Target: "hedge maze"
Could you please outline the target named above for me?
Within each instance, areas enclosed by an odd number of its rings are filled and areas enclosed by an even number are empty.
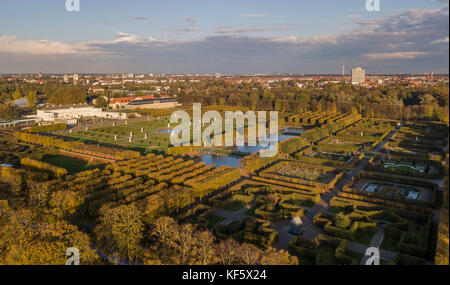
[[[296,161],[288,160],[281,160],[271,166],[260,172],[258,176],[263,179],[271,183],[281,185],[290,186],[295,188],[314,191],[318,193],[323,193],[331,189],[342,175],[342,173],[339,169],[331,167],[312,164],[308,164]]]
[[[35,128],[27,132],[14,132],[14,140],[2,141],[0,147],[18,151],[18,156],[5,161],[20,161],[21,170],[1,168],[0,177],[18,175],[20,184],[27,175],[42,183],[48,194],[45,202],[51,212],[81,226],[94,223],[107,211],[126,205],[132,205],[140,212],[145,226],[162,216],[172,216],[181,224],[193,224],[198,230],[211,230],[219,240],[231,239],[253,244],[262,249],[273,247],[287,249],[289,253],[298,257],[301,264],[334,265],[349,265],[360,264],[364,253],[354,252],[356,244],[370,246],[382,232],[380,249],[393,253],[391,264],[425,264],[434,257],[433,243],[436,235],[441,236],[436,259],[445,263],[445,238],[442,233],[448,232],[448,207],[441,211],[441,223],[438,231],[433,219],[443,200],[448,204],[448,191],[440,191],[438,184],[448,173],[448,166],[443,162],[448,146],[448,126],[435,123],[408,122],[404,123],[361,118],[360,114],[325,114],[318,111],[285,116],[286,124],[309,129],[299,136],[280,142],[278,155],[274,157],[260,157],[258,153],[243,157],[240,162],[241,168],[207,166],[188,157],[194,153],[202,153],[200,147],[184,147],[170,148],[166,141],[168,135],[159,132],[167,126],[167,120],[140,122],[126,125],[94,129],[72,135],[72,139],[110,143],[117,146],[90,144],[36,133],[53,131],[56,126]],[[68,152],[99,157],[109,160],[104,167],[72,174],[35,156],[25,157],[29,151],[41,146]],[[293,217],[300,217],[309,239],[302,236],[287,236],[285,231]],[[155,149],[167,151],[144,154],[130,149],[150,145]],[[114,140],[114,136],[128,136],[130,131],[134,133],[133,144]],[[2,189],[11,184],[9,179],[0,183]],[[143,130],[148,133],[148,141],[142,142]],[[389,141],[380,149],[379,144],[389,137]],[[230,148],[217,150],[230,153]]]
[[[313,241],[302,237],[296,237],[291,240],[288,247],[289,253],[298,257],[300,264],[325,265],[355,265],[359,262],[349,255],[347,248],[347,240],[319,234]]]
[[[231,238],[235,239],[241,242],[251,243],[261,248],[266,249],[274,244],[278,237],[278,233],[276,230],[269,228],[270,222],[263,220],[250,217],[240,222],[235,222],[228,225],[216,225],[213,231],[216,236],[220,238],[225,240]]]

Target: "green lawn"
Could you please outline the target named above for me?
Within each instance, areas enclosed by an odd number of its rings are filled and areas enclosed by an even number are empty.
[[[224,209],[227,210],[235,212],[238,211],[244,207],[245,207],[246,204],[238,201],[230,201]]]
[[[226,220],[226,218],[219,216],[215,215],[211,215],[208,220],[209,220],[210,223],[212,227],[213,227],[218,224],[219,224],[225,220]]]
[[[357,242],[361,243],[365,245],[369,245],[374,235],[374,233],[362,232],[361,230],[356,236],[356,242]]]
[[[69,139],[85,142],[87,141],[91,141],[114,146],[115,145],[120,146],[139,151],[146,152],[150,152],[153,150],[165,151],[170,143],[170,135],[168,132],[168,120],[161,120],[143,121],[131,123],[127,125],[109,126],[105,127],[79,131],[76,133],[64,133],[64,136]],[[133,132],[133,140],[129,142],[128,138],[131,132]],[[117,140],[113,139],[117,133]],[[147,139],[145,139],[145,133],[147,133]],[[140,132],[142,128],[145,132]]]
[[[96,168],[100,168],[105,165],[103,164],[93,163],[89,162],[79,159],[67,156],[59,155],[45,155],[42,159],[42,161],[59,167],[64,168],[68,171],[72,173],[76,173]]]
[[[299,265],[315,265],[315,263],[316,263],[314,259],[310,259],[301,257],[298,257]]]
[[[398,245],[399,241],[395,239],[385,236],[381,244],[380,248],[383,249],[389,250],[395,252],[399,251],[398,250]]]
[[[337,214],[341,212],[343,212],[343,210],[337,207],[329,207],[327,211],[331,213],[333,213]]]
[[[346,254],[356,260],[358,265],[360,264],[364,255],[363,254],[351,251],[346,251]]]
[[[336,265],[335,256],[335,251],[336,249],[332,247],[322,245],[320,246],[319,246],[316,253],[320,255],[321,265]]]
[[[290,204],[297,205],[310,208],[314,206],[315,204],[315,203],[309,200],[287,200],[289,201],[285,201]]]
[[[245,214],[246,216],[255,217],[255,211],[258,207],[256,204],[255,206],[249,209]]]

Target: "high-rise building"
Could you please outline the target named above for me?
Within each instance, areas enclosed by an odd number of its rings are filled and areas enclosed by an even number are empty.
[[[79,75],[77,74],[73,74],[73,81],[78,81],[79,79]]]
[[[69,76],[68,75],[64,75],[63,77],[63,81],[66,82],[70,81],[69,80]]]
[[[360,67],[358,67],[353,69],[352,70],[352,75],[351,73],[352,80],[352,84],[357,85],[361,84],[365,82],[365,70]]]
[[[221,73],[215,73],[215,78],[218,79],[221,77]]]
[[[343,63],[342,68],[342,76],[345,76],[345,66]]]

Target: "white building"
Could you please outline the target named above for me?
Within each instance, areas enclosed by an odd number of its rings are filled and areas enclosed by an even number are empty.
[[[79,75],[77,74],[73,74],[73,81],[78,81],[79,79]]]
[[[365,82],[365,70],[360,67],[358,67],[353,69],[352,70],[352,75],[351,73],[352,80],[352,84],[357,85],[359,85]]]
[[[51,106],[36,110],[37,111],[36,117],[41,119],[43,121],[68,121],[70,120],[88,117],[108,118],[119,119],[126,119],[126,114],[119,113],[115,112],[105,112],[100,108],[96,108],[86,104],[78,104],[80,105],[58,106]]]

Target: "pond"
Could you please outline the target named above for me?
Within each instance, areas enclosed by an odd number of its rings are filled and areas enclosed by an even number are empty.
[[[289,134],[300,135],[305,132],[304,131],[304,130],[300,128],[285,128],[284,130],[284,134]]]
[[[246,154],[252,154],[264,149],[269,149],[269,146],[262,146],[258,144],[255,146],[251,146],[247,145],[243,146],[238,146],[237,148],[238,152],[240,152]],[[281,142],[293,137],[297,137],[294,135],[280,134],[282,135],[278,135],[278,142]],[[271,146],[270,149],[273,149],[273,146]]]
[[[243,157],[233,156],[223,156],[213,155],[207,154],[209,155],[205,155],[201,156],[201,161],[205,163],[207,165],[212,165],[212,164],[216,165],[216,167],[226,166],[239,168],[240,167],[239,160]]]

